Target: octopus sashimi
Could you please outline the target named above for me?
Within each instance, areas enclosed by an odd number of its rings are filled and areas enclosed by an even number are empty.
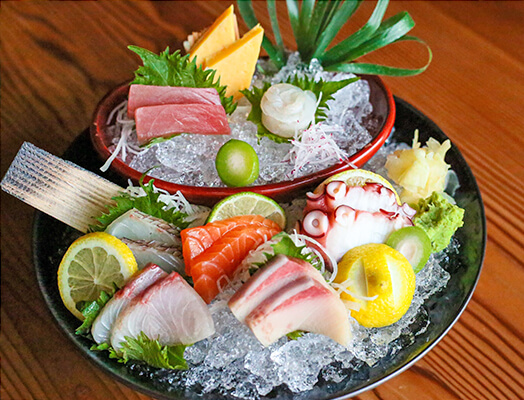
[[[111,344],[114,349],[119,352],[126,337],[136,338],[143,332],[149,339],[158,340],[161,345],[191,344],[211,336],[215,331],[213,320],[207,306],[201,298],[187,282],[177,272],[173,272],[157,282],[132,301],[127,308],[120,313],[114,325],[111,336]]]
[[[112,329],[117,318],[121,311],[125,309],[131,302],[145,290],[160,279],[165,278],[168,274],[157,265],[151,263],[132,277],[130,281],[111,298],[103,308],[93,323],[91,330],[94,341],[99,344],[104,343],[109,343]]]

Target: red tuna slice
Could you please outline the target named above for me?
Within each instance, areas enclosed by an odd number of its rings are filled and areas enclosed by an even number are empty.
[[[136,110],[135,116],[137,137],[139,145],[143,145],[156,138],[163,137],[168,137],[175,134],[188,133],[210,135],[230,135],[230,129],[224,108],[220,105],[198,104],[170,104],[164,105],[141,107]]]
[[[286,334],[297,330],[301,330],[324,335],[330,338],[344,346],[348,345],[351,338],[351,330],[347,310],[338,296],[325,285],[310,277],[304,276],[289,283],[266,299],[246,317],[245,322],[257,338],[264,346],[268,346]]]
[[[250,225],[257,226],[266,226],[276,229],[280,229],[276,223],[259,215],[240,215],[234,217],[212,222],[205,225],[185,229],[181,231],[182,247],[186,275],[191,276],[192,274],[191,270],[197,256],[203,252],[221,237],[231,230],[236,228],[243,227]]]
[[[329,288],[322,275],[309,263],[303,260],[289,257],[280,254],[275,257],[252,276],[233,296],[229,301],[228,305],[235,317],[242,322],[259,304],[267,298],[270,298],[283,287],[296,280],[304,276],[315,279]]]
[[[183,87],[161,86],[133,84],[130,87],[128,99],[128,118],[134,118],[136,109],[141,107],[170,104],[202,104],[221,105],[220,98],[216,89],[212,88],[195,88]]]
[[[169,275],[161,269],[157,264],[149,263],[140,271],[132,277],[130,281],[111,298],[103,308],[93,323],[91,330],[93,338],[98,344],[104,343],[109,343],[111,331],[117,318],[121,311],[125,309],[130,304],[133,299],[137,297],[145,290],[159,280]]]
[[[120,313],[114,325],[111,336],[111,344],[117,352],[121,349],[126,336],[134,338],[138,337],[143,331],[150,339],[159,341],[161,345],[191,344],[211,336],[215,330],[211,315],[206,304],[188,283],[177,272],[173,272],[165,278],[158,281],[143,292],[139,297],[135,298],[127,308]]]

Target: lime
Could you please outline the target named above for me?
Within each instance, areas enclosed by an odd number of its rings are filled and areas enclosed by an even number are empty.
[[[380,175],[367,170],[359,169],[350,169],[331,176],[322,182],[314,191],[315,195],[323,191],[324,186],[333,181],[340,181],[344,182],[349,186],[363,186],[367,183],[378,183],[392,190],[394,193],[398,203],[401,204],[400,198],[399,196],[389,181]]]
[[[409,262],[403,255],[394,249],[384,244],[367,244],[350,249],[342,258],[338,265],[338,271],[333,286],[341,291],[341,299],[360,304],[360,309],[356,311],[352,309],[351,314],[363,327],[383,327],[397,322],[407,311],[411,303],[415,289],[415,275]]]
[[[283,209],[275,201],[268,197],[252,192],[241,192],[225,198],[215,205],[208,218],[207,222],[222,220],[241,215],[260,215],[277,223],[283,230],[286,225],[286,217]]]
[[[430,238],[422,228],[415,226],[409,226],[400,229],[392,233],[387,240],[386,244],[400,252],[410,263],[415,273],[418,273],[426,264],[431,254],[432,247]]]
[[[219,149],[215,162],[217,172],[221,180],[229,187],[235,187],[246,186],[254,182],[257,178],[259,174],[259,162],[258,157],[254,149],[248,143],[236,139],[232,139],[227,142]]]
[[[79,319],[84,319],[79,309],[82,303],[96,300],[99,296],[101,291],[113,291],[114,285],[121,288],[126,282],[137,270],[137,264],[132,252],[124,243],[115,237],[105,232],[96,232],[82,236],[71,245],[63,257],[58,270],[58,283],[60,294],[65,306]]]

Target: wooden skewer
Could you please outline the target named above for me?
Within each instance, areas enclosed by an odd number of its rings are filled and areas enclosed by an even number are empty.
[[[107,206],[114,204],[113,197],[124,191],[121,187],[68,161],[63,160],[25,141],[17,154],[1,183],[1,188],[5,191],[37,209],[51,216],[84,233],[88,231],[89,225],[96,224],[96,217],[107,211]]]

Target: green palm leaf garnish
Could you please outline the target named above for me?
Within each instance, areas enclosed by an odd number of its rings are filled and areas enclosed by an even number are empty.
[[[383,21],[389,0],[378,0],[375,9],[365,25],[333,47],[327,49],[339,31],[361,4],[363,0],[324,0],[320,1],[310,0],[286,0],[289,19],[301,59],[304,63],[309,64],[315,57],[326,70],[350,72],[365,74],[375,74],[395,76],[409,76],[421,73],[428,67],[432,59],[432,55],[428,45],[423,41],[407,34],[414,26],[414,21],[407,12],[402,12]],[[423,45],[428,49],[429,57],[427,63],[423,67],[410,69],[367,63],[353,63],[356,59],[393,43],[408,40],[417,42]],[[270,20],[277,44],[273,45],[269,39],[265,37],[262,45],[277,68],[281,68],[285,63],[287,55],[282,42],[274,0],[269,0],[267,4]],[[251,0],[237,0],[238,7],[247,25],[251,28],[259,23],[255,15]]]

